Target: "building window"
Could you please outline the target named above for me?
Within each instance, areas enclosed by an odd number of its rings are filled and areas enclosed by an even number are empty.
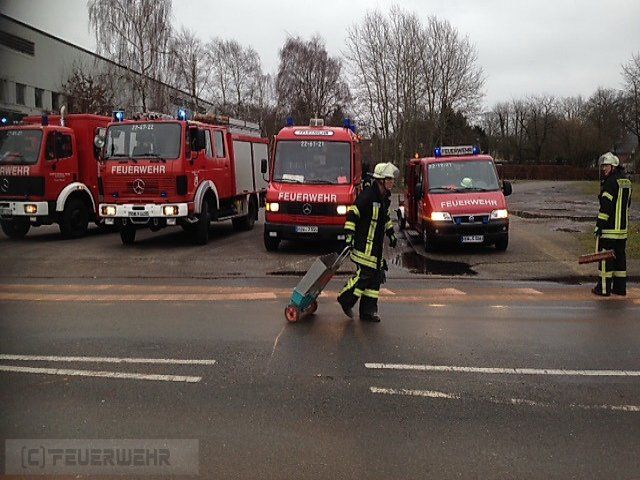
[[[36,88],[35,89],[35,107],[38,108],[43,108],[43,95],[44,91],[42,89]]]
[[[20,105],[25,105],[25,93],[26,87],[24,84],[16,83],[16,103]]]
[[[6,80],[2,79],[0,79],[0,103],[6,103],[6,84],[7,84]]]
[[[60,94],[55,92],[52,92],[52,109],[55,113],[59,110],[60,106]]]
[[[27,54],[33,56],[35,55],[35,46],[34,42],[28,40],[18,36],[9,33],[5,31],[0,31],[0,45],[3,45],[19,52]]]

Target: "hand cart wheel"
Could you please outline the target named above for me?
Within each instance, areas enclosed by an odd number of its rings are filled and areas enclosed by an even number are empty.
[[[305,313],[311,315],[315,313],[318,307],[318,302],[314,300],[310,305]]]
[[[296,306],[292,305],[288,305],[285,309],[285,317],[288,321],[292,323],[297,322],[300,318],[300,311]]]

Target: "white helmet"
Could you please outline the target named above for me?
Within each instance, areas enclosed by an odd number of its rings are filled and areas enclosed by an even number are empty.
[[[611,165],[614,167],[618,167],[620,163],[618,157],[612,153],[608,152],[604,154],[599,158],[599,163],[601,166],[604,165]]]
[[[393,179],[397,177],[399,173],[399,169],[396,166],[389,162],[382,163],[378,163],[375,167],[373,175],[373,178],[378,179],[387,179],[385,178]]]

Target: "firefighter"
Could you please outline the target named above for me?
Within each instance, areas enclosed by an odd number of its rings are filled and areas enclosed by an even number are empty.
[[[380,286],[383,282],[386,263],[383,258],[383,246],[385,233],[389,238],[391,247],[395,248],[397,242],[389,212],[391,190],[399,170],[391,163],[378,163],[373,172],[373,183],[365,188],[358,196],[354,205],[349,208],[345,225],[347,245],[351,247],[350,257],[356,265],[356,274],[349,279],[338,297],[338,301],[346,315],[353,319],[352,309],[360,299],[359,316],[362,321],[379,322],[380,318],[377,314],[377,304]]]
[[[601,156],[599,160],[602,174],[601,187],[599,198],[600,207],[594,232],[597,239],[597,247],[598,251],[611,250],[615,251],[615,259],[599,262],[600,279],[592,291],[595,295],[608,296],[612,293],[619,295],[626,295],[626,244],[629,220],[629,212],[631,197],[631,181],[626,177],[617,157],[609,152]]]

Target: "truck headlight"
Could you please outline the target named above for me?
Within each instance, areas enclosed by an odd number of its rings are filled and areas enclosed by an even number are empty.
[[[106,217],[115,216],[116,214],[116,207],[113,205],[105,205],[107,206],[102,206],[101,213],[102,216]]]
[[[163,212],[164,216],[177,216],[179,212],[179,210],[178,206],[174,205],[166,205],[164,206],[163,207]]]
[[[266,210],[269,211],[274,212],[278,212],[279,210],[279,203],[277,202],[269,202],[267,203],[266,204]]]
[[[348,207],[345,205],[338,205],[336,210],[338,215],[346,215]]]
[[[432,212],[431,215],[431,220],[434,221],[452,221],[452,218],[449,212]]]
[[[27,214],[33,214],[37,213],[37,205],[33,204],[25,204],[24,207],[24,212]]]
[[[503,219],[508,218],[508,210],[506,209],[497,209],[499,210],[494,210],[491,212],[490,219]]]

